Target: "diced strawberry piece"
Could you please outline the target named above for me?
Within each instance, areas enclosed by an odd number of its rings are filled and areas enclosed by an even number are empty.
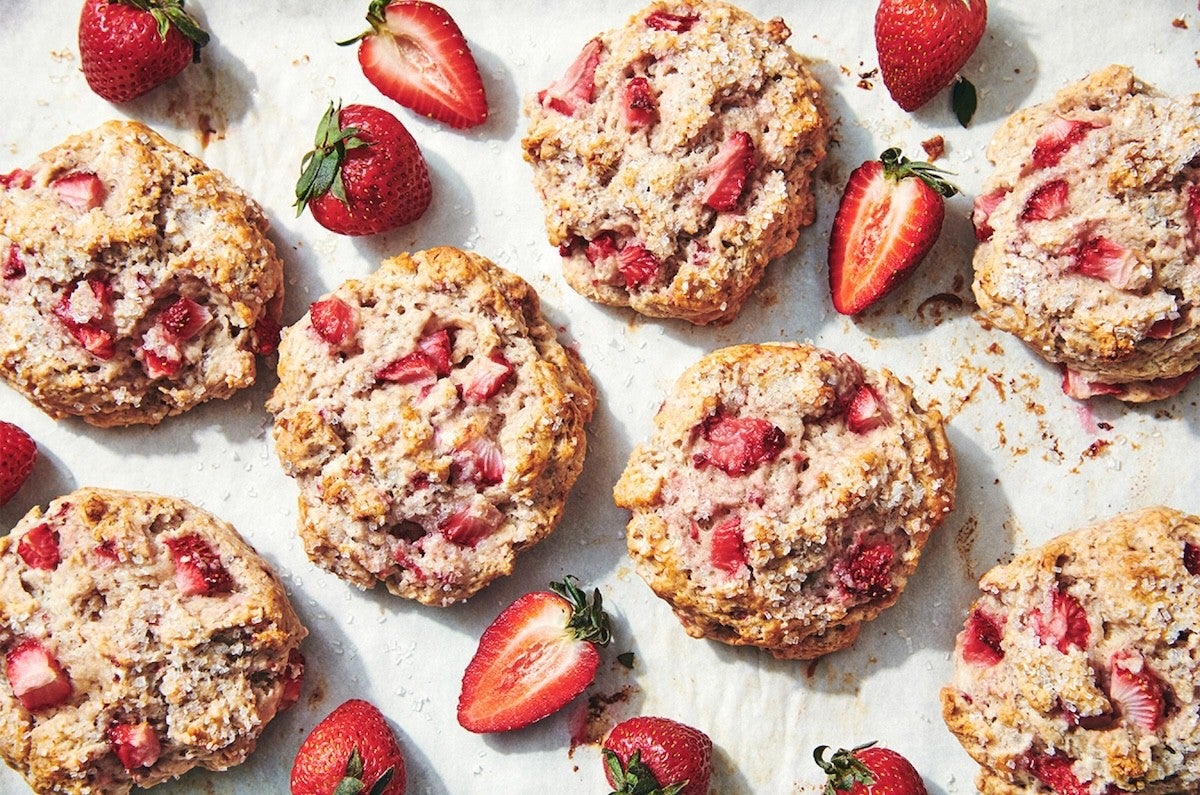
[[[104,184],[93,172],[71,172],[53,181],[51,185],[59,200],[77,210],[83,212],[99,207],[103,204],[106,192]]]
[[[1085,649],[1090,637],[1090,626],[1086,612],[1075,597],[1058,589],[1051,592],[1049,610],[1045,612],[1040,608],[1032,611],[1030,615],[1034,630],[1043,645],[1052,645],[1060,652],[1065,654],[1073,646],[1080,649]]]
[[[6,252],[0,265],[0,276],[5,280],[10,280],[19,278],[25,275],[26,271],[24,263],[21,257],[19,248],[14,242]]]
[[[306,662],[302,653],[297,649],[291,649],[283,673],[283,688],[278,709],[284,711],[295,705],[299,700],[302,690]]]
[[[752,140],[748,133],[737,130],[722,145],[716,156],[704,168],[701,173],[707,179],[702,200],[707,206],[719,212],[732,211],[736,208],[744,190],[748,176],[755,166],[755,148]]]
[[[439,526],[439,531],[443,533],[448,540],[458,545],[473,548],[481,541],[492,534],[499,526],[503,519],[503,514],[490,503],[482,500],[477,501],[450,514]]]
[[[464,444],[453,452],[451,470],[453,477],[460,482],[472,482],[482,486],[493,485],[502,481],[504,470],[502,451],[498,444],[488,438],[478,437]]]
[[[1176,319],[1167,317],[1160,319],[1151,325],[1146,334],[1147,338],[1152,339],[1168,339],[1173,335],[1176,323]]]
[[[873,599],[883,598],[892,593],[895,587],[892,574],[895,552],[892,546],[885,542],[862,546],[856,545],[849,550],[848,556],[835,564],[834,574],[845,589],[851,593]]]
[[[445,376],[450,374],[452,366],[451,358],[452,350],[452,343],[448,329],[441,329],[423,337],[418,343],[418,347],[428,358],[437,376]]]
[[[1189,186],[1187,190],[1188,196],[1188,214],[1192,223],[1192,237],[1200,245],[1200,185],[1194,184]]]
[[[960,638],[963,658],[966,662],[980,666],[989,667],[997,664],[1005,657],[1002,647],[1003,619],[995,617],[979,609],[975,609],[969,615]]]
[[[1153,379],[1146,381],[1138,382],[1139,391],[1150,396],[1148,400],[1161,400],[1177,394],[1187,387],[1196,376],[1200,374],[1200,370],[1193,371],[1172,377]]]
[[[115,354],[115,341],[111,332],[101,326],[110,316],[111,289],[100,279],[89,278],[77,284],[71,292],[64,295],[53,309],[54,314],[63,324],[74,339],[97,358],[108,360]]]
[[[73,691],[69,677],[56,658],[35,639],[27,638],[18,643],[6,656],[6,674],[15,696],[19,699],[26,710],[32,711],[57,705],[69,698]]]
[[[653,125],[658,119],[658,105],[656,96],[646,77],[638,76],[631,79],[626,83],[622,97],[622,110],[624,123],[627,130],[634,131]]]
[[[1010,192],[1009,188],[1001,188],[977,197],[974,201],[971,219],[974,227],[976,239],[981,243],[990,239],[994,231],[989,222],[990,216]]]
[[[1034,146],[1032,157],[1034,169],[1044,169],[1057,165],[1069,150],[1081,142],[1090,130],[1096,129],[1098,125],[1080,120],[1071,120],[1057,117],[1047,124]]]
[[[1056,179],[1039,186],[1031,193],[1020,215],[1020,219],[1025,222],[1054,220],[1063,216],[1069,210],[1069,187],[1066,181],[1061,179]]]
[[[1165,717],[1165,699],[1163,683],[1149,668],[1139,653],[1126,651],[1115,653],[1111,660],[1109,696],[1119,707],[1125,720],[1152,732],[1157,730]]]
[[[1083,275],[1105,281],[1120,289],[1127,289],[1133,283],[1134,271],[1138,261],[1133,251],[1102,236],[1087,240],[1080,248],[1075,258],[1074,269]]]
[[[150,379],[169,378],[176,376],[182,368],[183,360],[179,350],[172,346],[165,346],[156,351],[145,345],[140,352],[144,369]]]
[[[37,525],[22,536],[17,545],[17,552],[22,559],[29,567],[44,570],[53,570],[60,564],[59,534],[44,523]]]
[[[98,358],[105,360],[111,359],[115,353],[115,341],[112,333],[104,329],[90,326],[82,326],[72,332],[76,339],[82,344],[85,349]]]
[[[313,303],[310,307],[309,315],[312,326],[318,335],[337,350],[354,343],[358,330],[358,312],[343,300],[333,296]]]
[[[1055,795],[1090,795],[1091,789],[1080,781],[1073,771],[1073,760],[1065,756],[1030,753],[1025,760],[1025,764],[1032,775],[1052,790]]]
[[[593,102],[595,89],[594,80],[595,72],[603,52],[603,43],[598,39],[592,39],[584,47],[563,77],[553,83],[537,95],[540,104],[567,116],[572,116],[581,108]]]
[[[656,10],[647,16],[644,21],[648,27],[659,30],[678,32],[687,32],[700,17],[693,15],[679,15],[660,10]]]
[[[855,393],[847,409],[846,420],[848,429],[857,434],[865,434],[888,423],[891,419],[877,392],[871,386],[863,385]]]
[[[106,564],[111,564],[120,562],[120,556],[116,550],[114,540],[107,539],[93,548],[92,553],[98,560]]]
[[[566,258],[574,254],[579,248],[585,244],[584,239],[578,235],[572,235],[569,239],[564,242],[559,244],[558,249],[559,256]]]
[[[470,379],[463,389],[463,398],[469,403],[478,405],[485,402],[497,394],[508,380],[514,371],[513,367],[500,352],[493,352],[489,357],[474,359]]]
[[[277,350],[281,337],[282,327],[278,320],[265,314],[257,320],[253,329],[252,340],[252,349],[257,353],[264,356],[272,354]]]
[[[1063,367],[1062,391],[1068,396],[1081,401],[1095,396],[1108,395],[1114,395],[1118,396],[1124,393],[1124,388],[1119,385],[1087,380],[1082,374],[1070,368]]]
[[[376,372],[376,379],[395,383],[422,386],[432,385],[437,379],[437,369],[429,356],[418,349],[388,364]]]
[[[774,459],[787,442],[780,428],[763,419],[733,417],[722,414],[708,416],[701,424],[700,429],[703,439],[708,442],[707,449],[694,455],[693,462],[699,468],[711,463],[729,475],[744,475],[762,463]]]
[[[161,745],[157,732],[147,721],[137,723],[116,723],[108,728],[107,739],[115,754],[127,771],[132,771],[145,767],[151,767],[158,759],[161,753]]]
[[[186,297],[180,297],[160,314],[157,321],[167,332],[180,340],[187,340],[192,338],[212,320],[212,313],[205,307]]]
[[[593,265],[600,261],[612,256],[616,256],[618,253],[614,235],[610,232],[602,232],[596,236],[596,238],[588,242],[585,251],[585,255],[589,262]]]
[[[1190,542],[1185,542],[1183,553],[1183,561],[1185,568],[1190,574],[1200,576],[1200,545],[1194,544]]]
[[[624,247],[618,254],[618,268],[625,281],[627,289],[633,289],[649,282],[659,273],[660,263],[657,257],[642,245],[632,244]]]
[[[170,552],[175,568],[175,581],[180,590],[187,595],[206,595],[232,592],[234,585],[233,580],[219,557],[206,540],[193,532],[179,537],[169,538],[164,541]]]
[[[734,516],[723,521],[712,530],[710,558],[712,566],[730,576],[735,575],[746,563],[746,558],[743,538],[740,517]]]
[[[0,188],[6,189],[10,188],[25,189],[32,187],[33,180],[33,176],[32,172],[18,168],[6,174],[0,175]]]

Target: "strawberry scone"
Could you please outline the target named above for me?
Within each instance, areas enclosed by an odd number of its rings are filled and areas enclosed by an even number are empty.
[[[392,593],[432,605],[445,605],[468,598],[497,577],[511,573],[516,553],[546,537],[559,521],[567,495],[582,468],[586,447],[585,427],[594,408],[594,387],[578,355],[558,343],[531,285],[479,255],[445,247],[389,258],[371,277],[348,281],[312,305],[308,314],[284,332],[280,347],[279,384],[266,406],[273,414],[276,449],[285,471],[299,483],[299,533],[313,562],[364,589],[382,581]]]
[[[1129,792],[1157,795],[1200,792],[1200,715],[1196,673],[1200,664],[1200,519],[1162,506],[1127,513],[1056,538],[988,572],[980,582],[982,594],[972,607],[954,648],[954,680],[940,693],[945,722],[981,768],[976,784],[984,795],[1048,794],[1101,795]]]
[[[1200,368],[1200,124],[1200,94],[1171,98],[1138,81],[1128,68],[1112,65],[1064,89],[1048,102],[1018,112],[1003,123],[988,146],[988,158],[998,166],[975,203],[974,221],[979,244],[974,259],[974,292],[987,323],[1016,334],[1046,359],[1063,367],[1063,390],[1076,399],[1108,394],[1125,401],[1141,402],[1167,398],[1183,389]]]
[[[298,648],[306,634],[276,574],[230,525],[184,501],[150,494],[84,488],[51,502],[45,513],[35,507],[0,543],[0,652],[5,656],[4,683],[0,688],[0,754],[37,792],[118,795],[179,776],[196,766],[220,771],[244,761],[269,721],[298,699],[304,662]]]
[[[654,435],[634,450],[614,492],[616,504],[633,512],[627,528],[628,547],[639,573],[672,608],[689,635],[765,648],[778,658],[811,659],[853,644],[862,624],[896,601],[915,569],[927,538],[953,508],[957,471],[939,412],[918,406],[910,387],[887,371],[869,371],[849,357],[798,343],[737,345],[711,353],[686,370],[656,415]]]
[[[602,304],[629,306],[645,316],[681,318],[696,324],[726,323],[735,317],[770,261],[793,249],[800,229],[815,219],[811,174],[825,156],[829,127],[820,87],[801,57],[784,43],[791,33],[781,18],[763,22],[725,2],[656,2],[632,17],[625,27],[605,32],[589,41],[563,77],[528,98],[524,109],[531,122],[523,142],[526,160],[533,166],[535,187],[544,203],[549,241],[558,247],[566,280],[579,293]]]
[[[225,177],[138,122],[113,121],[69,139],[42,155],[35,165],[0,176],[0,375],[52,417],[78,416],[97,426],[152,424],[213,398],[224,398],[255,381],[255,352],[274,349],[282,300],[282,264],[266,232],[269,222],[259,206]]]

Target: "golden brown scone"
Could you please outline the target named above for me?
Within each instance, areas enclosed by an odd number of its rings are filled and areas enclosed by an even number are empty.
[[[1136,792],[1157,795],[1197,792],[1200,787],[1200,730],[1198,726],[1196,675],[1200,653],[1200,519],[1162,506],[1126,513],[1056,538],[988,572],[980,582],[982,594],[971,608],[954,650],[954,679],[940,694],[945,722],[982,769],[976,784],[985,795]]]
[[[779,658],[810,659],[853,644],[861,624],[895,602],[915,569],[928,536],[953,508],[957,468],[938,412],[917,406],[909,387],[887,371],[868,371],[850,358],[807,345],[776,343],[728,347],[709,354],[686,370],[658,412],[652,439],[636,447],[613,493],[617,504],[633,511],[627,530],[628,547],[639,573],[672,608],[690,636],[765,648]]]
[[[364,589],[382,581],[392,593],[435,606],[466,599],[497,577],[511,573],[516,553],[546,537],[558,523],[570,488],[582,468],[586,447],[585,425],[594,410],[594,385],[577,354],[559,344],[531,285],[481,256],[446,247],[389,258],[371,277],[345,282],[285,332],[280,346],[279,383],[269,402],[279,460],[300,487],[300,534],[311,560]]]

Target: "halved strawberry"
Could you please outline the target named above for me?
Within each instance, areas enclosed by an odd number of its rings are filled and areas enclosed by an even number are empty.
[[[706,181],[702,198],[705,205],[719,212],[734,211],[744,191],[749,174],[754,170],[756,160],[754,143],[749,134],[743,131],[737,131],[730,135],[721,146],[716,155],[701,171],[701,176],[705,177]]]
[[[1004,199],[1012,191],[1008,188],[999,188],[987,194],[977,196],[973,203],[973,209],[971,218],[977,241],[984,242],[991,238],[994,231],[989,222],[990,216]]]
[[[838,560],[834,567],[834,575],[847,592],[871,599],[879,599],[891,594],[895,588],[892,572],[895,555],[894,549],[887,541],[863,545],[856,544],[849,549],[845,558]]]
[[[1156,731],[1164,719],[1166,706],[1163,683],[1148,666],[1140,654],[1130,651],[1119,651],[1112,656],[1110,666],[1109,697],[1118,705],[1125,720],[1151,732]]]
[[[453,512],[437,528],[450,541],[460,546],[473,548],[484,539],[493,534],[504,519],[503,515],[496,507],[486,500],[477,497],[473,502]]]
[[[1095,396],[1108,395],[1118,396],[1123,394],[1125,390],[1121,385],[1106,383],[1094,380],[1088,380],[1084,375],[1073,369],[1064,366],[1061,387],[1064,394],[1075,399],[1084,400]]]
[[[847,428],[857,434],[864,434],[885,425],[891,420],[886,407],[882,402],[877,392],[871,386],[863,385],[855,393],[847,409],[846,418]]]
[[[499,393],[514,371],[514,368],[499,351],[495,351],[487,357],[477,357],[470,366],[469,379],[463,389],[463,397],[469,404],[482,404]]]
[[[50,185],[59,200],[76,210],[83,212],[102,206],[106,193],[105,186],[98,176],[92,172],[76,171],[64,175],[55,179]]]
[[[555,81],[537,94],[538,102],[543,106],[567,116],[572,116],[581,108],[593,102],[595,93],[594,76],[604,49],[600,39],[591,39],[584,47],[562,78]]]
[[[504,610],[482,634],[478,649],[465,670],[457,711],[458,723],[470,731],[478,733],[515,730],[536,722],[562,708],[594,681],[601,659],[597,648],[611,642],[611,632],[598,588],[589,600],[568,575],[562,582],[551,584],[550,591],[539,591],[523,595]]]
[[[319,336],[336,349],[341,349],[353,343],[357,335],[359,323],[357,310],[335,296],[312,303],[309,311],[310,321],[314,330]]]
[[[32,528],[21,537],[17,546],[17,553],[29,567],[44,570],[54,570],[61,562],[59,546],[59,534],[47,524],[41,523]]]
[[[648,27],[659,30],[678,32],[687,32],[700,17],[693,15],[679,15],[660,10],[656,10],[647,15],[644,22]]]
[[[1056,179],[1038,186],[1029,196],[1020,216],[1021,220],[1026,222],[1054,220],[1064,215],[1069,210],[1069,187],[1066,181],[1062,179]]]
[[[746,558],[740,516],[731,516],[712,529],[710,560],[714,568],[730,576],[735,575],[746,563]]]
[[[661,265],[657,257],[642,245],[632,244],[624,247],[618,254],[618,269],[624,278],[627,289],[633,289],[652,281],[659,272]]]
[[[1103,236],[1097,236],[1086,241],[1079,249],[1074,262],[1074,269],[1083,275],[1106,281],[1119,289],[1125,289],[1133,285],[1134,271],[1138,263],[1138,259],[1132,250]]]
[[[482,486],[495,485],[503,480],[504,464],[501,447],[494,441],[484,437],[476,437],[456,449],[452,454],[451,474],[454,479],[460,482],[472,482]]]
[[[13,242],[5,253],[2,262],[0,262],[0,278],[7,280],[17,279],[25,275],[26,271],[25,265],[21,256],[19,247]]]
[[[1035,143],[1032,155],[1032,162],[1035,169],[1044,169],[1057,165],[1069,150],[1081,142],[1091,130],[1095,129],[1100,125],[1090,122],[1056,117],[1045,126],[1041,135]]]
[[[360,36],[338,43],[344,45],[359,42],[358,59],[364,75],[384,95],[420,114],[460,129],[474,127],[487,120],[488,105],[482,78],[467,42],[457,24],[445,10],[433,3],[383,0],[372,0],[366,17],[371,27]]]
[[[1031,752],[1024,758],[1024,764],[1033,776],[1050,788],[1054,795],[1090,795],[1092,789],[1080,781],[1073,769],[1074,761],[1068,757],[1056,754],[1038,754]]]
[[[139,768],[152,766],[158,759],[161,753],[161,744],[157,733],[152,725],[143,721],[136,723],[116,723],[110,726],[106,734],[109,743],[113,751],[127,771],[133,771]]]
[[[622,113],[625,126],[628,131],[635,131],[652,125],[658,120],[658,105],[656,96],[647,78],[643,76],[637,76],[630,79],[625,85],[622,95]]]
[[[963,630],[959,637],[963,658],[966,662],[976,665],[988,667],[998,664],[1004,657],[1002,642],[1004,621],[987,613],[980,609],[974,609],[968,616]]]
[[[1072,646],[1085,650],[1090,636],[1090,626],[1086,612],[1075,597],[1059,589],[1054,589],[1049,596],[1049,605],[1047,611],[1039,608],[1033,610],[1030,615],[1032,625],[1039,640],[1043,645],[1053,645],[1061,653],[1067,653]]]
[[[282,711],[286,710],[295,705],[299,700],[302,690],[306,661],[302,653],[297,649],[291,649],[282,674],[283,686],[278,709]]]
[[[37,639],[25,638],[6,654],[6,674],[13,692],[26,710],[33,711],[58,705],[70,697],[73,691],[69,676],[54,656]]]
[[[957,194],[957,189],[943,179],[944,172],[926,163],[910,161],[893,147],[883,152],[879,161],[866,161],[851,174],[833,223],[828,255],[830,284],[834,307],[843,314],[852,315],[862,311],[896,287],[924,258],[939,236],[944,218],[944,198]]]
[[[175,569],[174,579],[181,592],[187,595],[208,595],[231,592],[234,587],[234,581],[219,557],[206,540],[194,532],[163,540],[170,552]]]
[[[717,413],[706,418],[699,426],[700,435],[708,443],[707,448],[693,456],[693,464],[699,468],[712,464],[731,476],[744,475],[762,463],[774,459],[786,444],[786,439],[782,430],[768,421],[758,418],[735,417]]]

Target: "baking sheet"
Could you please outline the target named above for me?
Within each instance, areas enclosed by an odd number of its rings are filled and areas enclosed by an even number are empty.
[[[294,531],[296,490],[274,459],[264,402],[275,381],[269,361],[254,388],[150,428],[98,430],[76,420],[53,422],[7,387],[0,387],[0,416],[29,430],[42,453],[30,482],[0,513],[3,532],[31,507],[85,484],[183,496],[233,523],[278,568],[311,635],[303,646],[309,668],[301,703],[269,725],[250,761],[226,773],[195,772],[155,790],[166,795],[285,791],[293,754],[314,723],[348,697],[368,697],[387,714],[408,760],[410,793],[606,792],[595,738],[612,723],[635,714],[667,715],[706,730],[716,745],[714,793],[818,793],[822,785],[810,754],[816,744],[851,745],[874,739],[905,752],[921,771],[931,794],[973,792],[974,766],[941,722],[936,692],[949,676],[952,645],[981,573],[1024,547],[1120,511],[1158,502],[1200,514],[1196,384],[1172,400],[1137,408],[1102,399],[1085,408],[1061,395],[1058,374],[1009,336],[987,331],[972,317],[970,203],[988,170],[983,148],[1003,116],[1110,62],[1127,63],[1143,79],[1175,94],[1195,90],[1200,76],[1200,10],[1192,0],[993,1],[987,33],[963,72],[980,90],[980,110],[967,130],[956,124],[945,93],[911,116],[891,102],[878,76],[870,25],[875,3],[810,0],[745,0],[743,7],[761,17],[783,16],[826,90],[837,139],[817,181],[818,218],[792,253],[775,262],[737,321],[720,329],[653,321],[587,302],[565,286],[520,149],[521,98],[561,75],[585,41],[640,9],[640,1],[443,0],[469,39],[485,80],[492,116],[482,128],[462,133],[417,117],[378,94],[361,74],[353,50],[333,43],[362,31],[366,0],[192,0],[188,5],[214,37],[203,59],[165,88],[118,108],[91,94],[80,72],[75,38],[79,0],[3,0],[0,61],[9,72],[0,89],[0,173],[25,164],[67,135],[120,116],[142,120],[232,178],[266,207],[287,272],[286,323],[345,278],[370,273],[386,255],[444,244],[475,250],[527,278],[540,292],[546,313],[585,360],[600,390],[586,464],[557,534],[520,558],[516,573],[462,605],[436,610],[376,592],[360,592],[307,562]],[[776,661],[761,652],[690,639],[634,572],[623,547],[624,512],[613,507],[610,492],[634,443],[647,435],[660,398],[684,367],[706,352],[731,343],[807,339],[912,379],[920,401],[941,406],[959,462],[958,509],[928,544],[921,565],[898,604],[866,627],[854,647],[813,663]],[[617,635],[593,687],[563,711],[523,731],[483,738],[463,731],[454,718],[460,677],[483,629],[513,598],[569,573],[603,590]],[[935,134],[946,141],[941,160],[966,194],[950,200],[942,238],[915,277],[856,321],[838,316],[829,305],[825,257],[830,222],[849,170],[893,144],[914,157]],[[400,231],[364,240],[337,237],[291,209],[294,180],[322,110],[337,98],[391,109],[417,137],[431,169],[436,197],[424,218]],[[0,770],[0,792],[26,792],[20,776]],[[637,656],[632,671],[615,662],[624,650]]]

